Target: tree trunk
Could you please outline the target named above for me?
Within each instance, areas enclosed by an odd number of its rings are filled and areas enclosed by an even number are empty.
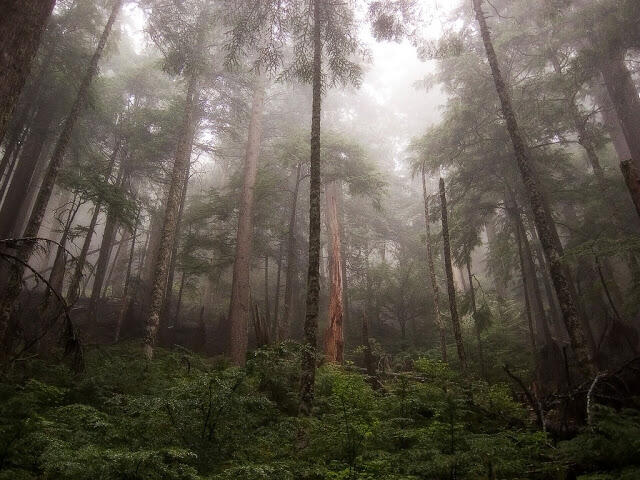
[[[10,184],[3,202],[0,217],[0,238],[7,238],[19,236],[21,232],[16,231],[22,223],[20,213],[27,214],[24,203],[26,186],[36,189],[38,185],[30,185],[32,178],[36,176],[35,171],[44,146],[47,140],[49,130],[54,118],[44,105],[38,111],[34,119],[31,131],[27,138],[13,175],[10,180]]]
[[[555,226],[549,217],[545,204],[545,199],[532,167],[530,158],[516,119],[508,90],[501,73],[497,57],[492,43],[489,29],[481,5],[481,0],[473,0],[474,8],[485,48],[509,134],[513,144],[516,159],[527,195],[530,201],[536,226],[549,266],[550,272],[558,297],[563,317],[579,367],[589,376],[593,376],[597,370],[586,338],[582,321],[571,284],[571,280],[566,271],[562,261],[562,247],[556,243],[557,233]]]
[[[140,213],[138,210],[132,234],[131,245],[125,278],[122,300],[114,334],[114,344],[119,342],[122,325],[126,316],[129,304],[131,303],[130,286],[132,267],[134,258],[135,248]]]
[[[277,265],[276,280],[276,286],[274,298],[274,319],[272,331],[272,338],[276,341],[283,340],[279,337],[280,325],[279,311],[280,299],[281,281],[282,261],[284,241],[281,239],[279,246]]]
[[[264,107],[265,85],[263,76],[258,76],[255,80],[252,109],[249,127],[245,158],[243,188],[238,223],[235,260],[234,264],[230,307],[228,320],[230,328],[229,354],[233,363],[240,366],[245,365],[248,340],[248,322],[251,308],[250,273],[253,242],[253,225],[254,191],[256,180],[262,133],[262,118]]]
[[[475,329],[478,346],[478,350],[481,374],[483,378],[486,378],[486,370],[485,366],[483,345],[482,343],[480,326],[478,322],[477,310],[475,294],[475,288],[473,284],[473,276],[471,270],[471,261],[470,254],[468,254],[466,263],[469,285],[469,290],[471,298],[471,303]]]
[[[63,126],[37,197],[35,205],[24,233],[22,236],[26,238],[32,238],[37,236],[60,168],[66,151],[71,139],[71,135],[81,111],[86,103],[90,86],[98,70],[98,64],[122,4],[124,0],[115,0],[111,13],[78,91],[76,98],[69,114]],[[22,286],[21,280],[25,269],[23,265],[16,265],[12,271],[7,288],[0,303],[0,342],[4,341],[14,304],[21,292]],[[17,256],[21,262],[27,263],[35,247],[35,243],[29,242],[19,249]]]
[[[287,268],[286,272],[283,317],[279,325],[278,339],[282,340],[288,337],[291,312],[293,311],[293,303],[294,299],[293,292],[293,284],[295,280],[297,268],[296,247],[296,238],[295,234],[297,214],[297,206],[301,173],[301,165],[299,162],[296,169],[296,175],[290,211],[290,215],[287,245]]]
[[[440,293],[435,271],[431,242],[429,204],[426,183],[426,178],[425,169],[423,165],[421,172],[423,192],[426,238],[426,243],[427,261],[432,291],[433,295],[435,318],[435,323],[438,328],[439,332],[441,356],[443,362],[447,362],[446,337],[446,333],[445,324],[440,311]]]
[[[150,304],[145,323],[143,346],[144,355],[148,360],[152,359],[166,288],[171,249],[176,235],[180,202],[183,183],[188,180],[185,176],[186,168],[191,156],[193,135],[192,131],[195,127],[195,111],[198,100],[197,75],[196,71],[189,71],[189,76],[185,102],[183,121],[177,146],[170,181],[157,255],[152,261],[152,267],[153,271]]]
[[[320,288],[320,248],[321,214],[320,198],[321,182],[321,118],[322,84],[321,0],[313,0],[314,19],[313,40],[312,114],[311,137],[310,176],[309,231],[309,252],[307,282],[306,309],[304,328],[304,339],[305,347],[303,351],[301,383],[301,395],[300,412],[305,415],[310,415],[314,396],[316,360],[317,332]]]
[[[367,374],[372,377],[375,377],[376,373],[376,369],[375,362],[373,357],[369,335],[368,320],[365,312],[363,309],[362,320],[362,344],[364,348],[364,365],[367,371]]]
[[[264,291],[265,299],[264,297],[265,311],[265,320],[267,325],[271,325],[270,310],[270,306],[269,281],[269,258],[268,254],[265,254],[264,275],[264,285],[265,289]]]
[[[620,162],[620,167],[627,187],[637,212],[640,217],[640,170],[636,169],[630,160]]]
[[[337,195],[338,195],[336,181],[333,181],[325,187],[327,216],[331,245],[329,315],[327,328],[324,340],[326,362],[342,364],[343,360],[344,339],[343,332],[343,286],[341,244],[340,227],[338,218]]]
[[[183,293],[186,279],[186,274],[183,270],[181,277],[180,285],[179,288],[175,314],[173,323],[176,327],[179,323],[179,318],[182,302]]]
[[[55,5],[55,0],[4,0],[2,7],[2,14],[0,18],[0,77],[2,81],[0,85],[0,143],[4,137],[8,124],[30,71],[31,65],[39,47],[44,30]]]
[[[171,258],[163,309],[163,313],[161,321],[161,336],[168,332],[165,331],[168,324],[168,320],[171,313],[173,294],[173,287],[178,254],[179,238],[177,234],[172,245]],[[188,180],[184,182],[181,194],[181,199],[178,217],[178,223],[176,228],[176,232],[180,233],[188,188]],[[189,179],[190,176],[191,162],[188,162],[184,178]],[[194,133],[196,129],[192,129],[192,133]],[[165,328],[162,327],[163,324]]]
[[[81,251],[77,259],[75,269],[67,295],[67,303],[72,306],[80,296],[80,286],[83,276],[83,272],[92,238],[96,227],[101,207],[100,203],[94,206],[94,211],[83,244]]]
[[[441,207],[443,244],[445,268],[447,279],[447,284],[450,310],[452,326],[456,344],[459,361],[463,370],[467,367],[460,323],[457,309],[456,296],[453,273],[450,245],[446,196],[444,179],[440,178],[439,184]]]

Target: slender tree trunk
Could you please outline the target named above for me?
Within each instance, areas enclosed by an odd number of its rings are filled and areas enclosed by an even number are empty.
[[[8,124],[30,71],[31,65],[39,47],[44,30],[55,5],[55,0],[4,0],[2,6],[2,14],[0,18],[0,76],[1,80],[0,85],[0,143],[4,137]]]
[[[300,412],[305,415],[310,415],[314,396],[318,318],[320,285],[320,248],[321,214],[320,198],[321,192],[321,118],[322,84],[321,0],[313,0],[314,21],[313,38],[313,51],[312,109],[310,172],[309,234],[309,253],[307,281],[306,310],[304,328],[304,341],[305,347],[302,360],[301,395]]]
[[[343,288],[341,242],[337,203],[337,186],[335,180],[325,187],[326,206],[331,245],[330,285],[328,326],[324,336],[325,358],[327,362],[343,364],[343,351],[344,347],[343,326]]]
[[[269,258],[268,254],[265,254],[264,274],[265,292],[264,290],[265,300],[264,298],[265,306],[265,320],[268,326],[271,326],[270,311],[271,307],[270,306],[269,278]]]
[[[81,251],[77,259],[74,274],[72,278],[70,287],[67,296],[67,301],[71,306],[76,302],[80,294],[80,287],[83,276],[83,272],[91,243],[94,234],[101,208],[100,202],[94,206],[94,209],[83,244]],[[110,157],[108,169],[105,173],[106,180],[111,176],[115,163],[117,157],[121,148],[122,143],[117,140],[114,149]]]
[[[478,346],[478,351],[480,364],[481,374],[483,378],[486,378],[486,372],[483,346],[482,342],[480,325],[478,323],[478,319],[475,292],[475,288],[473,284],[473,276],[471,270],[471,259],[469,253],[466,263],[469,285],[469,290],[471,298],[471,303],[475,329]]]
[[[33,126],[24,146],[6,194],[0,215],[0,238],[7,238],[21,235],[16,230],[22,224],[20,213],[26,214],[23,203],[25,199],[25,187],[30,185],[32,178],[36,176],[35,171],[44,146],[47,140],[49,130],[54,118],[44,105],[38,111],[33,122]],[[38,188],[35,184],[29,188]]]
[[[66,151],[71,139],[71,135],[80,114],[87,100],[90,86],[98,71],[98,64],[122,4],[124,0],[115,0],[111,13],[79,89],[76,98],[69,114],[63,126],[37,197],[35,205],[24,233],[22,236],[26,238],[32,238],[37,236],[60,168]],[[12,270],[11,276],[6,290],[0,301],[0,342],[4,341],[14,304],[20,295],[22,288],[21,280],[25,269],[23,265],[16,265]],[[27,263],[35,247],[35,243],[29,242],[20,248],[17,255],[20,261]],[[5,128],[1,124],[0,128]]]
[[[125,278],[122,300],[114,334],[114,344],[119,342],[122,325],[126,316],[131,299],[130,290],[131,274],[135,251],[135,247],[139,221],[140,211],[138,211],[135,222],[132,234],[131,245]]]
[[[276,341],[283,340],[279,337],[280,325],[279,309],[280,301],[281,280],[282,262],[284,242],[285,241],[281,240],[279,246],[277,265],[276,280],[276,286],[274,298],[274,319],[272,331],[272,338]]]
[[[515,155],[527,195],[530,201],[536,226],[549,266],[550,272],[558,297],[563,317],[579,367],[589,376],[593,376],[597,370],[585,333],[583,324],[573,291],[570,278],[567,273],[562,261],[562,248],[556,242],[557,232],[555,226],[549,217],[543,194],[532,167],[531,160],[517,122],[508,90],[501,73],[497,57],[492,43],[489,29],[481,5],[482,0],[472,0],[487,55],[509,134],[513,144]]]
[[[364,365],[367,371],[367,374],[372,377],[375,377],[376,373],[376,368],[372,352],[371,345],[369,337],[369,333],[368,320],[365,312],[363,309],[362,320],[362,344],[364,348]]]
[[[168,276],[167,285],[163,308],[162,322],[165,326],[168,326],[168,320],[171,313],[172,305],[174,280],[177,261],[179,241],[178,235],[175,236],[171,253],[171,258]],[[181,199],[178,217],[178,224],[175,232],[180,232],[188,188],[188,181],[185,181],[183,187],[181,195]],[[186,180],[190,177],[191,162],[189,161],[185,175]],[[166,328],[162,328],[161,324],[161,335],[164,335]],[[194,128],[191,132],[195,132]]]
[[[291,312],[293,311],[293,305],[294,299],[293,292],[294,290],[293,285],[296,275],[297,258],[296,257],[296,234],[295,234],[297,214],[297,206],[301,173],[301,165],[299,162],[296,169],[296,176],[291,205],[287,244],[287,266],[285,282],[284,307],[282,320],[279,324],[279,329],[278,338],[282,340],[288,337]]]
[[[177,326],[179,323],[179,318],[182,302],[183,293],[186,279],[186,273],[182,272],[178,295],[176,307],[176,311],[174,319],[174,326]]]
[[[440,177],[439,185],[441,206],[442,224],[442,231],[444,251],[444,258],[450,310],[452,326],[456,344],[458,356],[462,369],[465,370],[467,366],[466,359],[456,301],[456,297],[451,256],[446,196],[444,179]]]
[[[527,269],[524,257],[522,243],[522,233],[519,225],[515,219],[517,212],[512,213],[517,231],[515,232],[518,248],[518,252],[523,288],[523,293],[525,304],[525,310],[531,345],[532,353],[536,359],[537,347],[537,343],[534,328],[534,323],[531,305],[531,285],[529,285],[529,277],[527,274]]]
[[[106,276],[103,285],[101,296],[102,300],[105,300],[107,297],[107,292],[109,288],[114,271],[117,267],[121,252],[124,241],[124,237],[125,235],[124,230],[121,234],[121,239],[117,243],[115,240],[116,235],[114,235],[114,242],[111,248],[117,247],[114,255],[112,260],[108,266]],[[113,296],[113,293],[110,295]]]
[[[342,259],[341,263],[343,290],[342,288],[343,304],[343,325],[349,325],[350,305],[348,292],[349,288],[349,279],[347,273],[348,243],[345,228],[344,195],[342,182],[338,181],[336,186],[338,211],[339,231],[341,242],[341,254]]]
[[[228,319],[230,327],[229,353],[233,363],[240,366],[245,365],[248,340],[248,322],[251,308],[250,273],[253,242],[253,225],[254,191],[258,166],[262,133],[262,118],[264,106],[265,86],[263,77],[259,76],[255,79],[252,110],[249,127],[244,168],[244,177],[237,233],[236,251],[234,264],[230,307]]]
[[[432,242],[430,228],[430,220],[428,194],[427,191],[425,169],[423,165],[421,172],[423,192],[426,238],[426,243],[427,261],[433,297],[434,304],[435,322],[439,332],[441,356],[443,362],[447,362],[446,337],[446,332],[445,323],[441,316],[440,307],[440,292],[436,276],[432,248]]]
[[[189,180],[185,177],[186,167],[190,160],[192,149],[193,130],[195,126],[195,111],[198,100],[197,75],[196,71],[189,71],[189,76],[185,102],[183,121],[174,160],[166,202],[166,206],[157,254],[152,266],[153,270],[150,306],[146,316],[143,353],[148,360],[152,359],[166,288],[171,249],[176,235],[180,202],[183,183]]]
[[[83,244],[81,251],[77,259],[75,269],[67,295],[67,303],[72,306],[80,296],[80,287],[83,276],[83,272],[92,238],[96,227],[101,207],[100,203],[94,206],[94,211]]]
[[[620,168],[634,205],[639,216],[640,216],[640,170],[636,169],[631,160],[620,162]]]

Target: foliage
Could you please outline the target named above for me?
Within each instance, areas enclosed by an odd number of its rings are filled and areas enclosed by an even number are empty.
[[[153,362],[142,362],[136,345],[102,348],[89,351],[87,373],[78,378],[62,367],[31,360],[9,372],[0,384],[0,443],[1,479],[36,479],[206,479],[389,479],[448,478],[454,470],[458,478],[563,478],[571,470],[589,478],[632,478],[638,471],[636,452],[640,444],[640,419],[636,410],[617,411],[596,405],[593,428],[552,448],[546,435],[532,428],[529,412],[514,399],[507,385],[470,381],[441,362],[422,358],[416,360],[414,373],[395,376],[384,383],[384,391],[373,391],[363,376],[332,365],[319,369],[316,387],[317,399],[312,417],[299,419],[292,411],[290,394],[297,389],[300,353],[298,344],[290,342],[257,351],[244,371],[185,352],[159,351]]]

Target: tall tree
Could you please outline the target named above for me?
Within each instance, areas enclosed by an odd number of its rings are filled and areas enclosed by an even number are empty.
[[[427,263],[432,291],[434,304],[435,322],[438,328],[439,333],[441,356],[443,362],[447,362],[446,339],[446,334],[445,325],[440,312],[440,293],[435,271],[434,259],[433,258],[431,231],[429,208],[429,200],[427,191],[425,167],[423,165],[421,169],[421,174],[423,193],[424,209],[426,236],[425,234],[427,257]]]
[[[440,177],[439,188],[441,208],[442,226],[443,246],[445,269],[447,280],[447,286],[449,301],[451,320],[458,356],[462,369],[466,369],[467,366],[460,322],[457,306],[453,272],[449,231],[447,205],[445,185],[444,179]]]
[[[330,277],[329,307],[328,314],[328,325],[325,333],[324,342],[325,357],[328,362],[341,364],[344,360],[343,353],[344,348],[343,319],[344,312],[343,297],[343,267],[341,245],[341,229],[338,216],[338,188],[337,181],[333,181],[325,186],[326,212],[331,248],[329,273]]]
[[[230,334],[229,353],[232,360],[236,365],[245,365],[248,339],[248,323],[251,306],[250,271],[253,245],[253,224],[254,194],[262,134],[262,120],[264,107],[265,87],[265,78],[259,73],[255,77],[255,82],[245,155],[243,182],[236,240],[236,248],[233,272],[231,299],[228,321]]]
[[[545,199],[534,172],[526,145],[516,119],[508,89],[502,75],[485,15],[482,9],[482,0],[473,0],[474,9],[488,60],[492,73],[497,93],[500,100],[502,111],[513,146],[517,163],[531,206],[537,230],[548,262],[551,275],[563,315],[564,321],[570,336],[572,346],[580,368],[589,375],[593,375],[597,369],[588,345],[578,307],[572,291],[571,280],[562,261],[562,248],[556,240],[557,234],[555,227],[548,214]]]

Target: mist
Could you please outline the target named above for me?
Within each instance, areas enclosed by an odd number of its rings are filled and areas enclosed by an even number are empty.
[[[640,4],[634,0],[344,0],[9,0],[0,4],[0,478],[281,479],[630,479],[640,477],[637,453],[640,435]]]

